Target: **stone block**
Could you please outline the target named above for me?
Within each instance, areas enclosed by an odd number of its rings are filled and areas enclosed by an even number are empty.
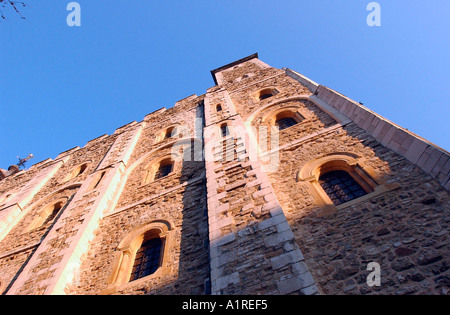
[[[277,246],[281,246],[287,241],[293,240],[294,236],[291,230],[288,230],[281,233],[274,234],[269,236],[264,239],[266,246],[270,247]]]
[[[270,259],[272,267],[275,270],[282,268],[288,265],[302,261],[304,258],[300,250],[296,250],[274,257]]]
[[[415,138],[411,144],[409,148],[404,155],[405,159],[406,158],[413,163],[416,164],[419,159],[428,147],[430,145],[425,142],[417,138]]]
[[[291,278],[281,281],[278,282],[277,285],[279,291],[281,295],[284,295],[292,293],[309,287],[316,284],[311,274],[309,272],[301,275],[295,276]]]

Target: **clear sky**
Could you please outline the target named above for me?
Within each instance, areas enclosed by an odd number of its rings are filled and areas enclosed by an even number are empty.
[[[381,0],[381,27],[369,27],[366,22],[368,0],[178,0],[154,1],[81,0],[81,27],[69,27],[66,22],[68,0],[23,0],[30,6],[20,10],[27,20],[22,20],[9,8],[2,9],[8,20],[0,21],[0,169],[17,162],[17,156],[26,157],[30,152],[36,156],[27,166],[49,158],[55,158],[59,153],[76,146],[82,147],[90,140],[104,134],[112,134],[116,128],[135,120],[140,121],[149,113],[162,107],[171,108],[175,102],[193,94],[201,95],[214,84],[209,71],[258,51],[261,60],[277,68],[288,67],[359,102],[383,116],[446,149],[450,149],[449,117],[450,55],[450,0]]]

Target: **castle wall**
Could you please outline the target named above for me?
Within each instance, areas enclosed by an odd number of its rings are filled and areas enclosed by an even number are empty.
[[[147,115],[141,122],[132,122],[119,128],[111,136],[105,135],[62,153],[53,160],[47,160],[0,180],[0,293],[9,294],[321,294],[447,294],[449,289],[449,256],[448,239],[450,211],[448,190],[450,161],[448,152],[407,131],[332,90],[316,83],[289,69],[275,69],[252,56],[212,71],[216,85],[200,96],[192,95],[178,102],[170,109],[163,108]],[[336,206],[319,184],[320,174],[332,170],[346,170],[366,191],[366,195]],[[151,236],[162,239],[160,267],[150,275],[130,282],[131,269],[138,247]],[[368,286],[369,264],[374,262],[381,267],[381,286]],[[272,128],[280,117],[294,119],[297,123],[281,131]],[[158,166],[171,160],[171,173],[161,178],[154,178]],[[64,206],[54,214],[49,207],[60,202]]]
[[[202,109],[200,105],[201,99],[194,96],[179,102],[171,109],[158,111],[148,115],[144,120],[142,134],[130,158],[130,163],[121,182],[117,201],[101,221],[98,231],[93,239],[89,253],[79,270],[80,277],[67,291],[71,294],[205,294],[209,288],[209,253],[204,164],[201,159],[184,161],[182,158],[191,146],[200,146],[200,154],[202,150],[201,140],[194,138],[196,117],[200,119],[200,132],[202,127]],[[121,284],[110,280],[115,271],[118,259],[117,254],[119,244],[138,227],[161,222],[168,225],[169,235],[165,242],[165,262],[160,271],[144,279]],[[144,182],[148,168],[156,160],[170,156],[173,151],[180,155],[179,160],[175,161],[172,173],[163,178],[148,182]],[[165,138],[160,137],[162,131],[171,126],[182,126],[182,130],[171,137]]]
[[[449,199],[448,192],[434,179],[405,159],[382,146],[353,123],[321,135],[320,140],[313,138],[298,144],[281,152],[279,170],[269,175],[300,247],[303,250],[307,263],[324,294],[364,294],[372,292],[387,294],[405,293],[430,294],[440,294],[448,275],[448,239]],[[394,189],[372,197],[350,206],[340,208],[335,212],[321,216],[321,205],[317,205],[310,183],[298,180],[298,173],[306,163],[336,152],[351,152],[365,159],[365,165],[370,166],[380,181],[391,185]],[[371,261],[381,265],[381,288],[371,288],[365,283],[370,272],[366,268]]]

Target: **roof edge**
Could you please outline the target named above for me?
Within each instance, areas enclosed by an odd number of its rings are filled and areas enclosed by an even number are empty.
[[[211,69],[211,74],[216,85],[218,85],[218,83],[216,77],[216,73],[220,72],[239,64],[250,60],[255,58],[258,59],[258,53],[254,53],[254,54],[248,56],[233,62],[225,65],[216,69],[212,70]]]

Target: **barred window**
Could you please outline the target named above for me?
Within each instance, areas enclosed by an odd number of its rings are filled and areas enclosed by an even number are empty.
[[[335,205],[339,205],[343,203],[347,202],[360,197],[366,195],[367,193],[361,186],[350,174],[345,171],[338,170],[325,173],[319,177],[319,183]]]
[[[257,96],[260,101],[267,99],[279,93],[275,88],[267,88],[260,91]]]
[[[160,166],[158,170],[155,174],[155,180],[158,179],[162,178],[167,176],[172,172],[173,164],[169,163],[171,164],[167,164],[161,165]]]
[[[276,120],[275,125],[278,126],[280,131],[288,128],[297,124],[298,123],[296,119],[292,117],[285,117]]]
[[[130,280],[133,281],[147,276],[152,274],[159,268],[160,264],[161,253],[162,245],[162,240],[159,238],[153,238],[143,243],[140,248],[137,252],[135,258]]]
[[[268,99],[269,98],[273,96],[271,93],[266,93],[260,96],[260,100]]]

